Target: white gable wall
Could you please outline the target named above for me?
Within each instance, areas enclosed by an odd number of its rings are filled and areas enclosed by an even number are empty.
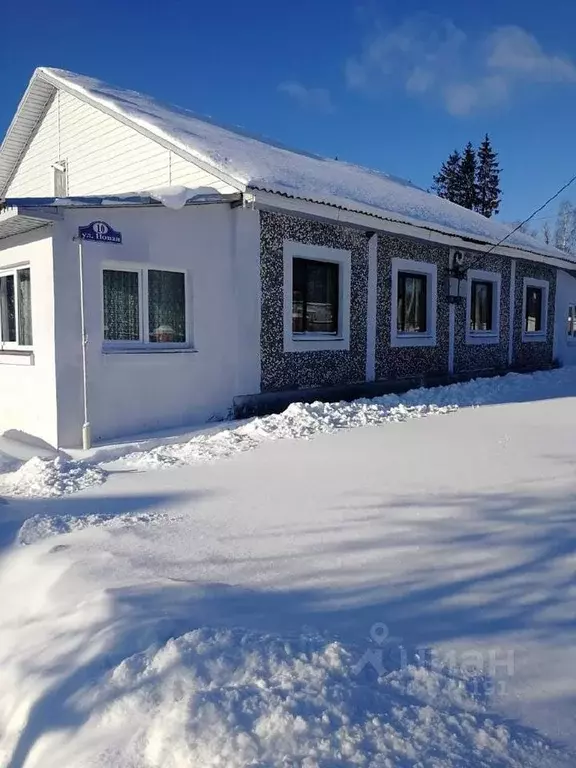
[[[5,193],[5,197],[40,197],[54,195],[52,163],[65,159],[68,167],[68,195],[91,195],[137,191],[175,184],[193,187],[201,186],[212,187],[226,194],[237,190],[116,119],[64,91],[58,91],[49,106]]]
[[[29,264],[31,269],[33,356],[12,354],[8,351],[0,352],[0,434],[10,430],[18,430],[55,446],[58,440],[57,430],[55,364],[53,256],[51,226],[0,240],[0,270]]]

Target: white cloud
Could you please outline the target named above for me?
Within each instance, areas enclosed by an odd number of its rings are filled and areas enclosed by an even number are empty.
[[[422,14],[408,19],[397,27],[390,29],[379,28],[364,45],[360,53],[346,62],[346,80],[349,88],[374,95],[394,86],[401,86],[409,95],[441,99],[446,109],[453,115],[463,116],[479,110],[506,104],[523,84],[562,83],[576,83],[576,64],[567,57],[547,52],[533,35],[518,26],[504,26],[496,28],[483,38],[473,39],[450,21],[427,14]]]
[[[289,81],[281,83],[278,87],[279,91],[286,94],[297,102],[303,107],[323,112],[332,112],[334,109],[330,93],[327,89],[321,88],[309,88],[296,81]]]

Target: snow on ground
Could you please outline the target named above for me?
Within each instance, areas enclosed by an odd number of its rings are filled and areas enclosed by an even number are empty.
[[[120,466],[134,470],[145,470],[199,463],[232,456],[253,449],[270,440],[310,438],[317,434],[449,413],[459,408],[519,400],[530,396],[537,389],[540,397],[555,397],[573,384],[568,368],[551,372],[539,372],[529,375],[510,374],[498,379],[478,379],[465,383],[433,388],[412,390],[402,395],[387,395],[377,398],[335,403],[293,403],[283,413],[253,419],[245,423],[237,423],[228,428],[207,429],[187,438],[144,439],[108,447],[100,447],[76,461],[61,455],[54,457],[33,457],[15,471],[0,476],[0,494],[36,497],[57,496],[75,492],[105,482],[109,463],[123,460]],[[6,457],[6,470],[11,467]]]
[[[119,446],[109,446],[106,482],[64,496],[6,498],[0,508],[0,765],[7,768],[179,768],[192,765],[240,768],[384,766],[391,768],[528,768],[576,765],[576,694],[571,670],[576,669],[576,536],[574,532],[574,421],[576,417],[576,374],[566,370],[526,377],[512,377],[402,396],[401,406],[491,403],[495,406],[462,408],[443,418],[408,418],[349,429],[351,418],[379,403],[304,407],[305,417],[331,426],[326,432],[297,426],[311,440],[258,440],[256,449],[228,454],[225,461],[171,463],[167,470],[134,469],[134,441],[128,459],[119,458]],[[158,448],[143,439],[141,457]]]

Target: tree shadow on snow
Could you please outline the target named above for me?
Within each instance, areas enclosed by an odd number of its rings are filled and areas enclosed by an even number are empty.
[[[79,639],[77,650],[55,660],[52,668],[30,669],[28,674],[56,675],[56,680],[34,704],[7,768],[23,768],[34,744],[47,731],[79,728],[95,711],[78,706],[77,696],[128,657],[199,627],[239,627],[258,632],[273,632],[288,637],[301,633],[303,627],[318,629],[327,639],[338,638],[352,647],[351,660],[359,662],[366,651],[379,651],[391,644],[406,651],[408,661],[415,661],[415,648],[463,640],[477,639],[513,632],[532,640],[561,633],[566,642],[576,642],[572,560],[576,555],[576,518],[573,499],[532,494],[504,493],[436,496],[428,500],[406,496],[385,503],[358,493],[358,517],[333,529],[350,526],[351,537],[330,543],[331,527],[312,525],[297,532],[302,541],[301,549],[290,557],[302,560],[302,581],[338,575],[342,584],[349,568],[358,577],[358,566],[346,565],[346,556],[362,557],[363,580],[345,588],[247,589],[237,585],[213,583],[166,577],[162,583],[110,591],[114,606],[113,617],[91,628],[91,636],[98,636],[104,649],[86,664],[79,661],[85,654],[86,637]],[[162,505],[160,497],[123,497],[112,501],[116,509],[129,512]],[[67,501],[79,516],[111,504],[111,498],[76,498]],[[62,508],[63,500],[18,503],[23,515],[38,505],[46,512]],[[492,713],[492,722],[504,724],[521,740],[533,732]],[[390,574],[385,564],[390,557],[403,557],[407,567]],[[282,535],[286,529],[271,524],[262,535]],[[200,574],[216,559],[209,556],[196,564]],[[94,706],[106,708],[115,694],[109,693]],[[384,624],[389,635],[377,635]],[[487,768],[508,763],[486,762]],[[266,557],[258,564],[265,570]]]

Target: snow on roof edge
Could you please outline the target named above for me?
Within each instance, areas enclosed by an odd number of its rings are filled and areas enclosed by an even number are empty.
[[[492,252],[494,248],[499,247],[512,249],[520,252],[539,256],[545,259],[551,259],[562,260],[576,268],[576,258],[572,259],[569,254],[553,247],[545,251],[523,247],[512,241],[507,240],[503,241],[475,238],[472,234],[443,227],[429,222],[413,220],[408,217],[401,217],[392,213],[388,214],[380,209],[367,206],[352,207],[347,203],[325,200],[294,195],[268,187],[252,185],[247,188],[251,190],[265,192],[287,198],[316,204],[373,217],[383,221],[410,226],[420,230],[452,237],[456,237],[477,246],[486,246],[486,252]]]
[[[342,169],[342,175],[358,173],[361,177],[358,183],[366,182],[366,177],[378,184],[392,184],[402,195],[402,188],[412,190],[426,197],[423,207],[419,199],[406,203],[404,207],[422,215],[415,219],[400,209],[390,209],[381,199],[376,206],[363,201],[372,199],[361,194],[333,195],[323,176],[323,170],[333,170],[334,161],[287,147],[247,132],[238,127],[226,127],[184,108],[167,105],[137,92],[114,87],[96,79],[57,69],[38,67],[35,72],[31,84],[35,79],[73,93],[82,99],[132,125],[139,130],[187,155],[207,170],[242,192],[248,189],[259,189],[283,196],[325,205],[372,216],[383,221],[397,222],[423,230],[461,238],[470,242],[492,246],[501,240],[502,223],[495,220],[485,220],[486,229],[466,211],[443,199],[436,212],[434,208],[440,199],[430,202],[435,196],[406,181],[375,170],[343,162],[338,164]],[[314,162],[313,171],[317,169],[316,184],[307,190],[304,178],[300,190],[292,178],[275,177],[258,179],[247,173],[243,175],[236,172],[243,165],[233,162],[234,158],[216,155],[216,159],[208,153],[211,149],[209,142],[214,133],[203,136],[205,152],[198,151],[182,128],[183,120],[202,123],[209,127],[226,132],[248,144],[252,155],[256,155],[260,146],[264,153],[269,148],[293,155],[295,165],[308,159]],[[576,262],[564,253],[522,234],[517,234],[502,245],[517,251],[560,260],[571,265]],[[334,191],[347,193],[351,191],[344,183]],[[348,186],[357,179],[347,179]],[[305,168],[309,178],[311,168]],[[225,171],[220,167],[228,162]],[[197,142],[202,148],[202,141]]]

